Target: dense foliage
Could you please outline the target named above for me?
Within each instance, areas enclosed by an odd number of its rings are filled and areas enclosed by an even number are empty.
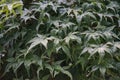
[[[21,0],[0,0],[0,80],[120,80],[120,0]]]

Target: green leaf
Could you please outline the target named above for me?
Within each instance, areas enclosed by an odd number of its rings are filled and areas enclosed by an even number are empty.
[[[28,43],[31,43],[30,47],[28,49],[27,53],[33,48],[38,45],[41,44],[46,48],[47,48],[47,46],[48,40],[43,37],[45,36],[39,35],[37,36],[39,37],[36,37],[29,41]]]
[[[54,75],[52,76],[56,77],[59,73],[58,71],[54,71]]]
[[[65,41],[69,46],[70,40],[74,40],[78,42],[80,44],[82,42],[80,37],[74,34],[77,34],[77,32],[72,32],[74,33],[69,33],[68,36],[67,35],[64,39]]]
[[[25,60],[24,63],[25,68],[27,71],[28,76],[30,77],[30,68],[31,64],[33,64],[35,62],[30,59],[29,60]]]
[[[69,58],[71,59],[71,56],[69,48],[66,46],[62,46],[62,49]]]
[[[98,46],[96,45],[95,49],[93,53],[97,53],[98,52],[100,57],[100,61],[99,59],[100,63],[101,61],[105,55],[106,52],[110,54],[112,56],[111,52],[112,52],[108,45],[106,44],[102,44]]]
[[[8,72],[9,72],[12,67],[13,63],[8,63],[5,68],[5,70],[3,74],[3,76]]]
[[[43,80],[48,80],[49,79],[49,75],[45,75],[42,79]]]
[[[49,65],[50,64],[45,64],[45,66],[48,70],[49,69],[50,74],[53,75],[54,74],[54,70],[53,66]]]
[[[20,69],[20,67],[24,62],[23,61],[19,61],[19,62],[14,64],[13,67],[13,69],[16,74],[17,71],[19,67]]]
[[[68,71],[62,70],[61,72],[65,74],[70,77],[71,80],[73,80],[71,73]]]
[[[99,69],[99,66],[95,65],[94,67],[93,65],[91,72],[93,72]]]
[[[102,75],[105,76],[106,68],[104,67],[100,67],[100,69],[99,69]]]
[[[70,77],[71,80],[73,80],[72,76],[70,72],[65,70],[60,66],[56,66],[56,69],[64,74],[65,74]]]
[[[77,22],[80,24],[85,16],[87,15],[93,18],[94,19],[96,19],[95,15],[93,13],[89,12],[86,12],[82,14],[77,16]]]
[[[37,76],[38,80],[40,80],[39,74],[40,76],[40,71],[43,70],[40,66],[37,70]]]

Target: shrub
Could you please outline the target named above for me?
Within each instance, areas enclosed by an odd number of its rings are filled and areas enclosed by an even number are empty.
[[[24,0],[22,1],[12,0],[9,2],[6,0],[1,0],[0,3],[0,34],[0,79],[3,80],[119,80],[120,78],[120,20],[120,0],[32,0]]]

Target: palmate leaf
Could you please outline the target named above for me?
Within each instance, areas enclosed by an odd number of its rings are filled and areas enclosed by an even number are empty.
[[[94,48],[90,47],[85,47],[82,51],[80,55],[80,56],[84,54],[89,53],[91,56],[94,55],[93,50],[94,52]]]
[[[112,21],[110,22],[114,23],[114,17],[118,18],[117,15],[110,14],[106,13],[103,13],[93,12],[95,15],[99,16],[99,20],[100,22],[103,21],[104,18],[106,21]]]
[[[113,46],[120,49],[120,42],[116,42],[112,44],[115,45]]]
[[[106,74],[104,73],[107,73],[108,68],[109,69],[115,69],[113,65],[112,64],[107,61],[109,60],[104,61],[106,62],[103,61],[102,63],[92,66],[90,73],[94,72],[99,70],[102,76],[105,77]]]
[[[56,66],[55,69],[68,76],[68,78],[69,76],[71,80],[73,80],[72,76],[70,72],[64,69],[60,66]]]
[[[102,3],[96,2],[94,3],[96,6],[97,7],[102,11],[104,8],[101,7],[105,7]]]
[[[59,45],[62,40],[60,39],[55,37],[54,40],[54,42],[55,46]]]
[[[61,64],[65,60],[57,61],[54,64],[55,71],[54,71],[54,77],[56,77],[60,72],[59,70],[57,70],[57,66],[61,65]],[[58,65],[56,66],[56,65]]]
[[[94,19],[96,19],[95,15],[93,13],[89,12],[86,12],[82,13],[82,14],[77,16],[76,19],[78,23],[79,24],[80,24],[83,18],[87,16],[89,16]]]
[[[86,42],[89,42],[92,38],[94,41],[98,42],[100,39],[104,39],[105,41],[106,39],[113,39],[113,38],[119,39],[119,37],[116,34],[111,31],[116,27],[112,26],[113,27],[105,28],[105,26],[103,26],[103,27],[98,24],[97,29],[100,29],[101,28],[101,30],[98,30],[98,31],[85,31],[85,32],[81,33],[82,35],[85,35],[85,40],[86,40]],[[102,27],[102,28],[101,27]],[[103,28],[104,27],[104,28]]]
[[[23,63],[26,70],[27,72],[27,74],[30,78],[30,73],[31,65],[34,64],[42,68],[43,70],[42,62],[41,58],[40,60],[38,56],[34,55],[28,55],[27,57],[23,59],[24,62]]]
[[[0,9],[0,16],[1,14],[0,18],[1,16],[4,17],[0,19],[3,19],[0,21],[4,21],[3,22],[7,20],[12,16],[15,16],[17,14],[22,14],[22,9],[23,5],[22,1],[15,1],[12,3],[6,4],[6,0],[5,2],[4,0],[2,4],[0,4],[1,11]]]
[[[51,6],[53,11],[57,13],[57,8],[61,6],[57,5],[56,5],[52,2],[45,1],[41,2],[37,2],[39,3],[34,2],[33,4],[38,5],[40,6],[38,8],[44,11],[48,6]]]
[[[81,11],[82,10],[77,9],[73,9],[69,8],[67,10],[67,15],[69,16],[74,15],[77,19],[77,17]]]
[[[8,32],[14,30],[12,29],[17,29],[15,28],[19,29],[19,24],[18,23],[16,24],[9,24],[5,26],[9,26],[10,28],[7,29],[4,33],[4,35],[8,33]],[[12,26],[13,27],[11,27],[11,26]]]
[[[112,45],[113,49],[113,52],[117,52],[115,51],[120,50],[120,42],[112,42],[114,43],[110,43],[108,44]]]
[[[41,2],[35,2],[32,4],[39,6],[38,9],[45,10],[45,9],[48,5],[48,4]]]
[[[20,68],[23,63],[23,60],[18,59],[20,60],[17,61],[13,60],[15,59],[10,58],[7,60],[14,63],[11,63],[7,64],[6,68],[3,74],[4,75],[8,72],[9,72],[11,68],[13,69],[14,73],[18,73],[17,72],[18,68]],[[17,75],[18,74],[16,74],[16,75]]]
[[[106,28],[106,29],[102,31],[102,34],[108,39],[115,38],[119,40],[119,38],[116,34],[112,32],[115,27],[116,26],[111,26],[113,27]]]
[[[32,12],[30,10],[26,9],[24,9],[23,14],[21,16],[22,22],[23,20],[26,24],[27,20],[33,19],[36,19],[34,15],[31,15]]]
[[[73,27],[75,24],[71,22],[67,22],[63,23],[60,25],[63,29],[68,27],[69,29],[72,25]]]
[[[70,40],[74,40],[78,42],[79,43],[81,43],[81,38],[75,34],[79,34],[76,32],[72,32],[74,33],[69,33],[68,36],[67,36],[64,38],[65,42],[69,45]]]
[[[57,14],[57,7],[59,6],[55,6],[54,3],[50,2],[48,5],[52,6],[53,12],[54,10]]]
[[[90,44],[89,47],[85,47],[82,51],[80,55],[80,56],[84,54],[89,53],[90,54],[89,58],[91,58],[94,54],[98,53],[99,55],[99,59],[100,57],[99,62],[101,62],[101,61],[104,57],[106,53],[110,54],[111,58],[113,56],[112,53],[111,46],[110,48],[109,43],[105,43],[107,44],[94,45],[96,44]]]
[[[64,22],[60,20],[54,20],[52,21],[51,21],[50,25],[52,25],[52,24],[57,28],[63,28],[63,30],[67,28],[69,28],[75,25],[75,24],[71,22],[66,22],[68,21]]]
[[[72,6],[70,5],[75,4],[73,3],[77,1],[72,0],[69,1],[65,0],[58,0],[56,1],[60,4],[63,4],[68,6]]]
[[[23,5],[22,1],[17,1],[13,3],[8,5],[9,12],[10,11],[11,11],[15,8],[21,7]]]
[[[97,9],[98,7],[99,11],[101,11],[105,8],[103,8],[104,5],[98,1],[93,1],[95,2],[88,3],[84,3],[82,6],[82,7],[84,10],[85,11],[92,11],[90,10],[95,11],[97,11],[96,7]]]
[[[94,47],[94,52],[93,50],[94,55],[96,53],[98,53],[100,57],[99,62],[100,63],[103,58],[107,52],[108,53],[109,53],[112,58],[112,51],[110,47],[109,47],[107,43],[105,44],[97,45],[93,45]],[[92,55],[91,54],[91,56],[92,56]]]
[[[47,48],[47,45],[48,41],[45,37],[45,36],[37,34],[39,35],[28,42],[29,43],[31,43],[30,47],[28,48],[27,53],[33,48],[38,45],[41,44],[46,48]]]
[[[104,75],[105,77],[106,67],[104,66],[95,65],[94,67],[93,65],[91,72],[94,72],[98,70],[99,68],[99,70],[103,77]]]
[[[86,31],[81,34],[85,35],[85,39],[87,43],[88,42],[92,39],[95,41],[99,40],[100,38],[104,38],[104,34],[103,36],[102,31]]]
[[[52,25],[52,24],[57,28],[61,27],[60,26],[60,23],[63,21],[59,20],[53,21],[55,20],[51,21],[50,25]]]

